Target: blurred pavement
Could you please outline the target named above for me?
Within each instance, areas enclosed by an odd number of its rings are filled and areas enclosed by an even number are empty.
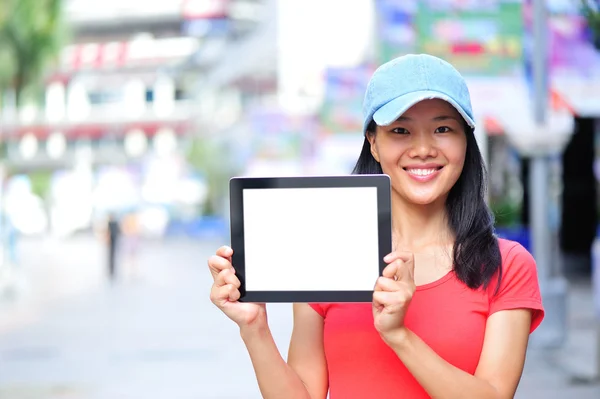
[[[174,239],[144,243],[140,256],[140,276],[125,278],[112,286],[105,280],[104,253],[100,243],[89,237],[84,236],[65,241],[46,239],[27,240],[20,244],[24,294],[18,300],[0,299],[0,399],[23,399],[88,398],[92,399],[157,398],[247,399],[260,398],[251,365],[235,326],[210,303],[208,295],[211,280],[206,265],[206,259],[223,241]],[[531,349],[517,398],[600,398],[600,386],[586,383],[573,384],[571,372],[576,371],[583,377],[593,371],[593,332],[591,294],[586,284],[576,284],[572,291],[570,307],[573,330],[565,350],[553,353]],[[278,345],[285,357],[291,328],[291,305],[269,305],[269,320]]]

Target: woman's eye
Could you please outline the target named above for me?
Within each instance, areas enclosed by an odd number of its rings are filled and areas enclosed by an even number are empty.
[[[436,133],[446,133],[451,131],[451,129],[450,128],[446,126],[443,126],[436,129]]]
[[[409,132],[405,129],[400,127],[392,129],[393,134],[394,133],[401,134],[406,134]]]

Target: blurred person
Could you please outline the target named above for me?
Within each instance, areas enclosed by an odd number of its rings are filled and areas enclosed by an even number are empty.
[[[211,301],[239,327],[241,337],[248,351],[264,398],[301,398],[324,399],[329,394],[331,399],[366,398],[513,398],[521,378],[530,334],[538,327],[544,316],[535,262],[531,254],[519,243],[495,237],[493,215],[485,202],[486,169],[474,135],[475,124],[467,85],[457,70],[447,62],[433,56],[409,54],[390,61],[376,70],[370,80],[364,100],[364,143],[354,169],[353,174],[388,174],[392,187],[393,252],[383,259],[388,264],[374,284],[372,303],[298,303],[293,305],[294,321],[287,362],[281,356],[269,329],[265,304],[238,302],[240,282],[231,263],[232,248],[223,245],[207,262],[214,280],[210,295]]]
[[[108,219],[106,233],[107,237],[108,253],[108,271],[110,280],[113,281],[116,279],[116,267],[117,253],[119,246],[122,232],[121,227],[119,221],[117,217],[114,213],[110,213]]]

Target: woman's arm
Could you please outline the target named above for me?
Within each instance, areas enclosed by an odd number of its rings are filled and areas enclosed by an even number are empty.
[[[434,352],[429,346],[410,330],[403,328],[387,342],[407,368],[432,398],[441,399],[467,398],[496,399],[513,398],[523,371],[531,323],[531,311],[526,309],[497,311],[488,318],[482,353],[474,376],[450,364]]]
[[[266,324],[244,328],[240,330],[242,338],[249,353],[263,398],[267,399],[273,398],[326,399],[328,387],[327,380],[327,371],[323,348],[323,318],[306,304],[294,304],[294,326],[288,354],[288,363],[283,359]]]

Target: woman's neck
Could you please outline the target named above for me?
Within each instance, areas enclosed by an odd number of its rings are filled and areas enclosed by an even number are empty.
[[[453,236],[448,223],[447,214],[444,201],[440,201],[433,204],[425,205],[420,205],[410,204],[398,198],[392,200],[392,227],[393,246],[394,250],[403,250],[413,252],[429,252],[440,247],[447,248],[451,248],[453,241]]]

